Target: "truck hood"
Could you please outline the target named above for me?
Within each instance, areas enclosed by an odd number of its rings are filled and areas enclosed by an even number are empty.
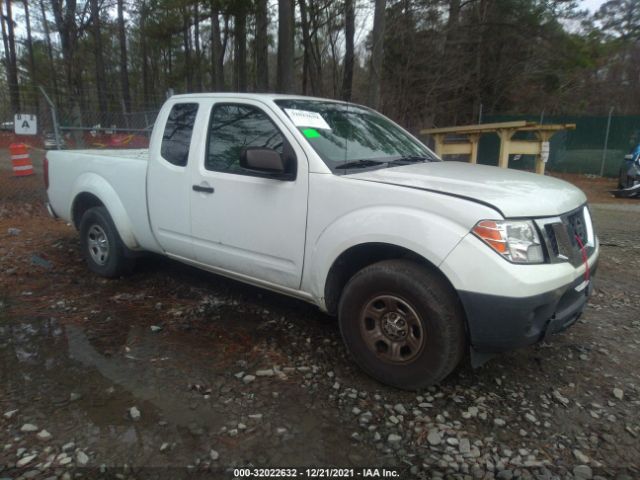
[[[382,183],[425,190],[464,198],[491,206],[499,211],[505,218],[520,217],[536,217],[555,216],[565,213],[578,207],[586,202],[586,197],[582,191],[569,183],[555,178],[516,170],[451,161],[439,162],[421,163],[369,171],[348,175],[352,179]]]

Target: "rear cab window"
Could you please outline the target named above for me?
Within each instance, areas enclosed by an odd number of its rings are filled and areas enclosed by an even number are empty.
[[[172,108],[167,119],[162,139],[161,150],[161,156],[168,162],[179,167],[183,167],[187,165],[191,140],[198,108],[198,103],[176,103]]]

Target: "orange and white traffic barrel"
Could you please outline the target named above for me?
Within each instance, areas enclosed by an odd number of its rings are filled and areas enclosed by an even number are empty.
[[[13,170],[14,176],[26,176],[34,174],[33,167],[29,154],[27,145],[19,143],[21,144],[11,144],[9,148],[11,156]]]

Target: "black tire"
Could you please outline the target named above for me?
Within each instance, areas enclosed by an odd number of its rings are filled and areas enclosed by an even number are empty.
[[[343,291],[339,306],[339,323],[344,341],[358,365],[370,376],[383,383],[402,389],[415,390],[437,383],[450,374],[463,358],[466,344],[463,312],[455,292],[438,273],[416,263],[406,260],[386,260],[366,267],[351,278]],[[405,345],[398,350],[403,341]]]
[[[82,217],[80,224],[80,240],[82,252],[89,268],[94,272],[104,277],[110,278],[119,277],[130,273],[134,265],[134,259],[127,256],[125,246],[121,239],[110,215],[105,207],[94,207],[87,210]]]

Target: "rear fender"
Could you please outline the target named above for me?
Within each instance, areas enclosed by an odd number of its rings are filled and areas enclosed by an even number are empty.
[[[106,179],[94,173],[84,173],[77,178],[72,190],[72,198],[74,199],[70,207],[69,218],[73,218],[73,210],[77,197],[82,193],[90,193],[99,199],[107,209],[112,218],[114,223],[123,242],[129,249],[134,250],[139,249],[140,246],[133,232],[132,223],[117,193]]]

